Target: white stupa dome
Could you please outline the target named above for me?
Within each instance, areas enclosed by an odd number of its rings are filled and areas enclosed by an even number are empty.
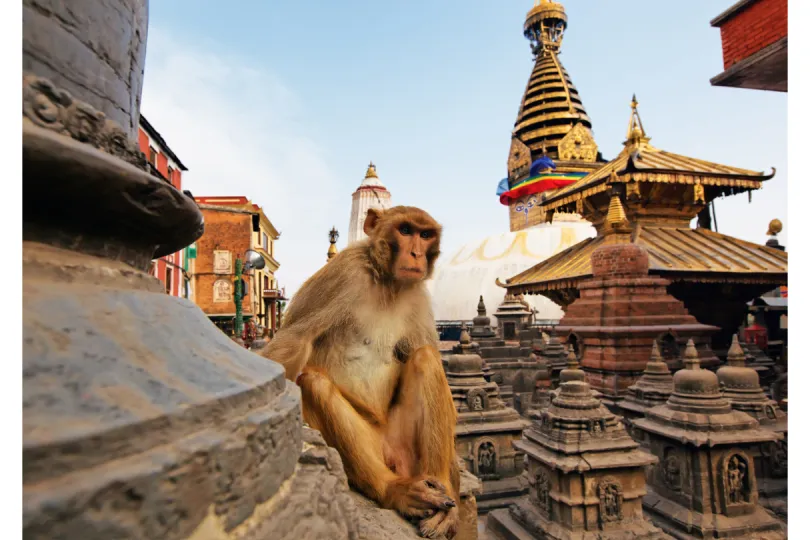
[[[453,252],[451,256],[441,255],[432,279],[425,284],[431,294],[435,320],[441,321],[469,320],[476,316],[479,296],[483,296],[488,315],[492,316],[502,302],[506,291],[495,283],[497,277],[502,282],[585,239],[596,235],[595,229],[587,222],[576,216],[571,218],[538,225],[523,230],[495,235],[468,244]],[[537,310],[536,319],[557,320],[563,316],[563,310],[550,300],[540,295],[526,295],[525,300]]]

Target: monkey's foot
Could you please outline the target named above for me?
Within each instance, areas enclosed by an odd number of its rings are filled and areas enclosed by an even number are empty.
[[[459,511],[456,506],[447,511],[440,511],[430,518],[422,520],[419,525],[419,530],[421,535],[426,538],[437,538],[443,535],[450,539],[454,538],[457,531],[459,520]]]
[[[406,517],[423,519],[431,517],[438,511],[446,511],[454,508],[456,504],[454,500],[448,496],[446,487],[437,479],[430,477],[416,477],[414,478],[401,478],[390,483],[387,489],[385,497],[386,506],[394,509]]]

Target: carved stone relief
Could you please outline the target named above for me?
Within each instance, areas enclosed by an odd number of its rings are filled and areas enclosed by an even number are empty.
[[[497,470],[497,456],[493,443],[488,441],[481,444],[478,448],[478,476],[495,475]]]
[[[599,500],[599,520],[602,527],[610,523],[622,520],[623,513],[622,509],[623,505],[623,494],[621,485],[619,481],[609,477],[602,480],[599,484],[597,489]]]
[[[596,161],[598,148],[589,130],[584,125],[577,123],[561,141],[558,147],[559,156],[562,161],[582,161],[591,163]]]
[[[550,485],[549,479],[547,473],[540,469],[536,474],[535,479],[535,486],[538,503],[538,507],[540,511],[546,518],[550,519],[551,515],[551,508]]]
[[[659,466],[661,467],[663,481],[666,486],[673,491],[680,492],[682,489],[682,461],[679,452],[675,449],[670,447],[665,449],[664,453],[664,457],[660,462]]]
[[[488,397],[485,391],[481,389],[473,389],[467,392],[467,404],[470,411],[477,412],[481,412],[488,409]]]

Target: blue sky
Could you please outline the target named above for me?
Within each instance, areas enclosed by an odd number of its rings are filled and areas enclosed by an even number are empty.
[[[283,235],[277,245],[280,283],[292,291],[324,262],[331,225],[346,233],[352,192],[362,179],[370,158],[397,203],[424,207],[445,225],[445,254],[470,241],[508,230],[508,214],[493,192],[504,175],[511,131],[533,62],[521,27],[533,0],[349,1],[244,1],[228,5],[212,1],[172,0],[152,3],[142,111],[189,168],[183,184],[196,195],[246,195],[262,206]],[[745,195],[717,202],[719,231],[762,244],[770,219],[779,218],[786,224],[780,241],[787,245],[787,94],[711,87],[709,79],[723,70],[720,32],[708,23],[734,0],[706,0],[689,2],[564,0],[569,21],[560,59],[577,87],[593,123],[596,140],[607,160],[615,156],[625,138],[631,95],[636,92],[642,119],[654,146],[686,155],[755,170],[777,169],[777,176],[749,202]]]

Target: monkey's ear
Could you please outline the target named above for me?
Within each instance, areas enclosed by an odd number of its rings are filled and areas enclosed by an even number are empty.
[[[377,209],[372,208],[368,210],[364,223],[363,230],[366,235],[369,236],[376,226],[381,216],[382,212]]]

